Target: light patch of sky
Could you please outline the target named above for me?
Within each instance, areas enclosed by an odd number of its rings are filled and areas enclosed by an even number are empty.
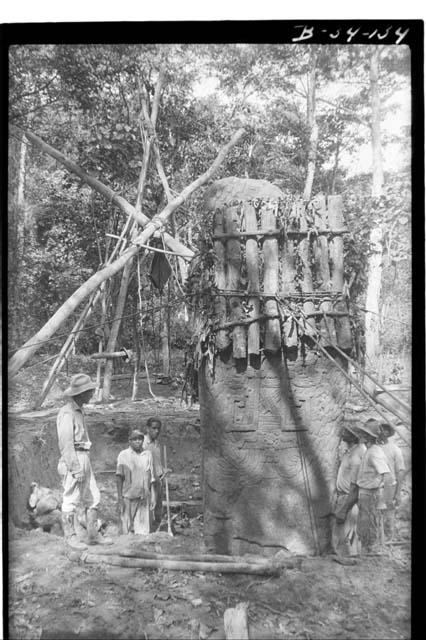
[[[404,127],[411,127],[411,93],[408,86],[393,93],[383,105],[384,116],[381,125],[383,140],[390,137],[400,136]],[[403,136],[403,142],[392,140],[383,143],[383,167],[385,171],[396,172],[409,165],[411,154],[411,144],[408,136]],[[349,176],[370,172],[372,168],[372,155],[370,141],[358,145],[356,152],[342,150],[339,158],[341,166],[346,169]],[[334,82],[326,85],[317,97],[332,102],[343,95],[349,97],[355,95],[361,87],[358,83]],[[215,76],[207,76],[194,84],[193,91],[196,97],[207,97],[212,94],[216,94],[219,100],[224,103],[231,102],[231,98],[218,91],[219,85],[219,79]],[[249,103],[266,103],[252,94],[248,100]],[[299,96],[294,96],[294,101],[304,103],[304,99]],[[305,89],[302,80],[299,89]],[[330,159],[330,169],[335,159]]]

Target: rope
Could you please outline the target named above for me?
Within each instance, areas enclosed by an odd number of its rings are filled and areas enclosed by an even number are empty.
[[[313,504],[312,495],[310,487],[308,470],[305,456],[303,450],[303,444],[301,438],[300,430],[296,428],[296,436],[302,468],[302,473],[308,505],[308,511],[311,529],[314,541],[315,550],[318,555],[320,551],[317,528]],[[278,304],[279,315],[283,321],[283,319],[281,306]]]
[[[365,313],[371,313],[380,317],[380,314],[374,311],[361,307],[357,304],[355,302],[351,302],[351,304],[361,311]],[[390,321],[402,324],[406,326],[411,326],[411,324],[407,322],[394,318],[387,316],[386,315],[386,320],[390,320]]]
[[[337,362],[319,342],[312,335],[308,337],[310,337],[317,346],[324,354],[343,374],[349,381],[352,381],[354,385],[358,390],[367,400],[385,421],[388,422],[387,416],[377,407],[375,402],[365,391]],[[290,310],[290,314],[298,325],[304,332],[304,327],[292,312]],[[402,440],[410,446],[411,445],[406,439],[399,431],[397,427],[394,425],[395,429],[400,436]],[[405,422],[401,421],[409,428],[411,427]]]
[[[103,323],[97,323],[80,329],[76,331],[66,333],[58,334],[54,337],[25,346],[12,350],[11,355],[21,350],[26,348],[30,348],[35,345],[46,344],[52,342],[60,338],[65,336],[67,337],[74,334],[78,334],[84,331],[87,331],[100,326],[103,326]],[[170,306],[174,305],[177,301],[185,300],[184,296],[176,296],[171,303],[167,303],[153,307],[147,307],[146,311],[156,311],[162,307],[170,305]],[[133,317],[139,315],[139,312],[135,312],[137,313],[126,314],[116,319],[124,319]]]
[[[320,552],[317,529],[313,505],[312,494],[310,489],[309,478],[306,460],[304,453],[301,438],[300,431],[296,429],[296,437],[298,445],[302,468],[302,473],[305,486],[305,491],[307,496],[308,508],[311,530],[313,535],[315,548],[317,554],[321,553]]]
[[[389,391],[364,369],[357,362],[352,359],[343,351],[335,344],[333,344],[333,348],[335,348],[348,362],[356,367],[365,375],[371,380],[384,392],[401,405],[405,409],[411,413],[411,408],[403,401]],[[398,414],[396,417],[401,418]]]
[[[148,250],[160,253],[174,255],[182,258],[187,260],[190,259],[186,255],[171,251],[154,247],[137,242],[135,244],[139,247],[144,248]],[[164,245],[164,240],[163,243]]]

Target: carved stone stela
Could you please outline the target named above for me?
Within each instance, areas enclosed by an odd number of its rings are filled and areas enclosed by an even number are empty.
[[[207,547],[220,553],[264,552],[269,555],[283,548],[298,553],[319,553],[328,546],[339,431],[347,389],[345,376],[314,346],[317,339],[330,350],[335,342],[342,349],[350,348],[350,327],[341,293],[343,284],[342,241],[340,232],[324,231],[324,224],[343,227],[343,218],[329,222],[327,216],[333,205],[321,204],[313,240],[302,222],[290,243],[291,233],[280,233],[276,206],[272,203],[283,195],[276,187],[264,181],[231,178],[217,181],[206,196],[206,209],[220,212],[212,223],[217,261],[216,270],[217,297],[214,305],[216,322],[214,372],[203,361],[200,368],[200,399],[203,449],[204,535]],[[229,213],[230,200],[243,202]]]

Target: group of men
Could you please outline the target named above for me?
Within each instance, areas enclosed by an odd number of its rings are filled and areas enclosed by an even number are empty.
[[[362,427],[345,426],[341,438],[348,447],[341,460],[336,482],[336,497],[332,538],[332,547],[337,554],[356,555],[360,552],[374,552],[377,544],[383,544],[385,535],[392,540],[395,526],[395,508],[399,504],[401,485],[405,470],[402,452],[391,439],[395,432],[392,426],[370,419]],[[69,399],[59,412],[57,419],[58,442],[61,455],[58,466],[63,485],[62,518],[65,538],[70,546],[77,549],[83,549],[92,544],[111,544],[113,541],[99,534],[97,512],[100,496],[90,461],[91,442],[86,427],[83,406],[92,396],[96,386],[87,374],[78,374],[72,377],[70,386],[63,393]],[[161,429],[161,421],[157,418],[148,418],[146,435],[137,429],[130,432],[129,447],[119,453],[116,471],[117,494],[122,534],[147,534],[160,528],[162,513],[162,481],[170,470],[164,468],[158,439]],[[75,523],[77,508],[84,508],[87,535],[84,542],[78,539]]]
[[[336,481],[336,495],[332,536],[333,550],[340,555],[357,555],[361,553],[372,553],[381,552],[385,541],[392,541],[395,533],[395,511],[400,502],[401,485],[405,474],[405,466],[402,451],[392,439],[396,431],[390,424],[371,419],[364,424],[356,427],[346,425],[343,430],[342,440],[348,447],[341,459]]]
[[[100,495],[90,461],[90,453],[91,443],[86,426],[83,405],[89,402],[95,389],[95,385],[87,374],[78,374],[72,377],[69,387],[64,392],[68,402],[58,412],[57,423],[58,443],[61,456],[58,465],[58,470],[63,483],[62,522],[66,541],[71,548],[82,550],[93,544],[111,544],[112,540],[99,533],[97,510],[100,500]],[[162,513],[162,482],[169,469],[164,468],[158,438],[162,425],[160,419],[151,417],[147,422],[147,435],[136,429],[130,433],[129,447],[119,453],[117,460],[116,477],[118,505],[122,533],[147,534],[158,529],[161,523]],[[77,512],[83,508],[86,531],[86,537],[82,541],[77,534]]]

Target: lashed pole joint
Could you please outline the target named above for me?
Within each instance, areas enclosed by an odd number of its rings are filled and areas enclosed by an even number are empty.
[[[94,291],[106,280],[122,269],[128,260],[139,252],[138,242],[144,244],[155,233],[159,223],[163,225],[176,208],[182,204],[193,192],[209,180],[219,167],[232,147],[236,145],[246,133],[246,127],[241,127],[232,137],[230,141],[221,149],[215,160],[207,171],[189,185],[158,214],[151,219],[147,219],[148,223],[143,230],[134,240],[132,245],[126,249],[118,259],[93,275],[73,293],[71,297],[62,305],[43,327],[19,349],[9,361],[9,376],[14,376],[46,340],[50,339],[72,312],[80,305],[82,301]],[[174,242],[174,246],[168,242],[168,246],[175,250],[185,252],[188,257],[192,257],[193,252],[179,243],[169,236]],[[103,189],[109,189],[102,184]],[[131,204],[125,203],[132,209]],[[99,184],[98,180],[92,179]]]

